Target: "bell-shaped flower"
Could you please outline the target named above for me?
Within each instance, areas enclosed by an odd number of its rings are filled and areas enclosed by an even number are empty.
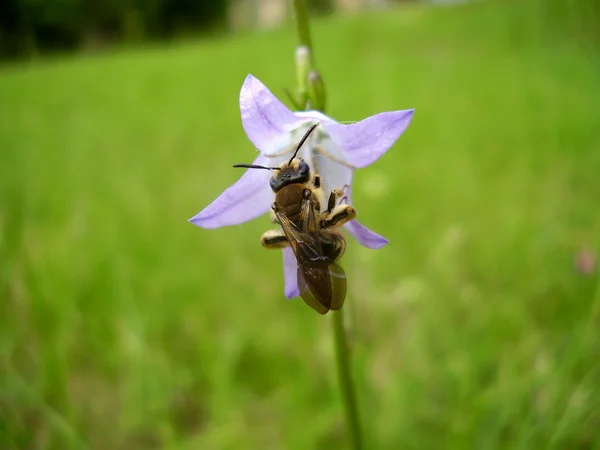
[[[409,125],[415,109],[384,112],[350,124],[342,124],[318,111],[293,112],[283,104],[255,77],[248,75],[240,91],[240,104],[242,124],[249,139],[260,152],[252,164],[267,166],[277,166],[290,158],[300,140],[310,126],[316,123],[321,124],[312,133],[298,154],[321,178],[321,184],[327,197],[333,189],[346,189],[347,202],[351,205],[351,187],[354,170],[365,167],[373,163],[391,147]],[[196,225],[205,228],[214,228],[242,223],[266,213],[274,201],[274,194],[270,187],[269,178],[274,174],[270,171],[248,169],[237,182],[227,189],[214,201],[189,221]],[[356,220],[352,220],[343,226],[362,246],[374,249],[382,248],[388,240],[367,228]],[[285,294],[289,298],[298,296],[296,260],[290,248],[285,248],[283,252],[284,258]]]

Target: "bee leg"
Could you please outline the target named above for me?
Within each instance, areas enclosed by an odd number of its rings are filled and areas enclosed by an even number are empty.
[[[336,228],[341,226],[355,218],[357,214],[356,210],[352,207],[346,204],[341,204],[336,207],[324,218],[320,222],[320,227],[325,229],[330,228]]]
[[[341,197],[340,203],[346,200],[347,204],[347,196],[344,195],[346,190],[349,186],[346,184],[340,189],[333,189],[331,192],[329,197],[326,211],[323,212],[324,215],[329,215],[334,209],[338,203],[338,199]]]
[[[285,235],[279,230],[267,230],[261,237],[261,245],[268,249],[281,249],[287,247],[289,243]]]
[[[338,198],[344,194],[344,191],[339,189],[334,189],[330,194],[328,201],[327,208],[327,210],[323,213],[329,215],[334,209],[336,205]]]
[[[278,219],[277,218],[274,210],[272,208],[270,211],[270,219],[272,223],[279,223]]]

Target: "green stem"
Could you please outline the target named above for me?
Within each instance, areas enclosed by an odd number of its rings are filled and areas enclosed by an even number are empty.
[[[340,387],[345,411],[348,430],[351,439],[352,449],[359,450],[362,448],[361,435],[361,426],[354,384],[350,364],[350,349],[348,343],[344,321],[343,309],[333,312],[333,321],[335,341],[336,358]]]
[[[296,52],[296,73],[297,81],[296,98],[295,103],[299,104],[303,109],[306,108],[310,100],[314,103],[314,99],[310,99],[309,88],[308,90],[309,76],[314,67],[314,60],[312,52],[312,47],[309,24],[309,20],[306,3],[306,0],[293,0],[296,26],[299,43]]]
[[[305,0],[293,0],[296,21],[297,31],[298,37],[301,45],[305,46],[310,51],[312,56],[312,46],[310,37],[310,33],[308,15]]]
[[[333,311],[333,322],[337,365],[341,394],[343,400],[349,436],[354,450],[362,449],[361,436],[361,427],[355,390],[350,364],[350,351],[345,328],[343,310]],[[300,46],[305,48],[308,55],[307,59],[297,56],[298,92],[301,104],[305,103],[308,96],[306,81],[312,82],[313,94],[312,100],[318,109],[323,109],[325,96],[323,83],[318,74],[314,69],[314,62],[306,4],[306,0],[293,0],[298,35]]]

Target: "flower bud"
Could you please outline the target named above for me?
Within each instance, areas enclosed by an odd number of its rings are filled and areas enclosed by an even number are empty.
[[[308,77],[311,70],[311,53],[308,47],[302,45],[296,48],[296,67],[297,89],[297,96],[296,103],[304,108],[309,98],[307,82],[308,82]]]

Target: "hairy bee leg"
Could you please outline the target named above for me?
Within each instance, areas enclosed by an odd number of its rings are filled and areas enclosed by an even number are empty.
[[[334,209],[336,205],[338,197],[342,196],[344,193],[344,191],[339,189],[334,189],[330,194],[328,201],[327,209],[325,212],[326,214],[330,214]]]
[[[346,204],[336,206],[331,213],[325,218],[321,220],[320,224],[321,228],[327,229],[328,228],[336,228],[341,226],[355,218],[357,214],[356,210],[352,207]]]
[[[270,218],[271,222],[275,224],[279,223],[279,222],[276,216],[274,209],[271,209],[270,212]]]
[[[338,202],[338,198],[342,197],[340,203],[346,200],[347,204],[347,196],[344,195],[346,190],[350,186],[347,184],[340,189],[333,189],[330,194],[328,202],[327,210],[322,214],[328,215],[333,211],[335,207]]]
[[[262,234],[260,241],[262,246],[268,249],[281,249],[289,246],[289,242],[286,236],[279,230],[269,230]]]

